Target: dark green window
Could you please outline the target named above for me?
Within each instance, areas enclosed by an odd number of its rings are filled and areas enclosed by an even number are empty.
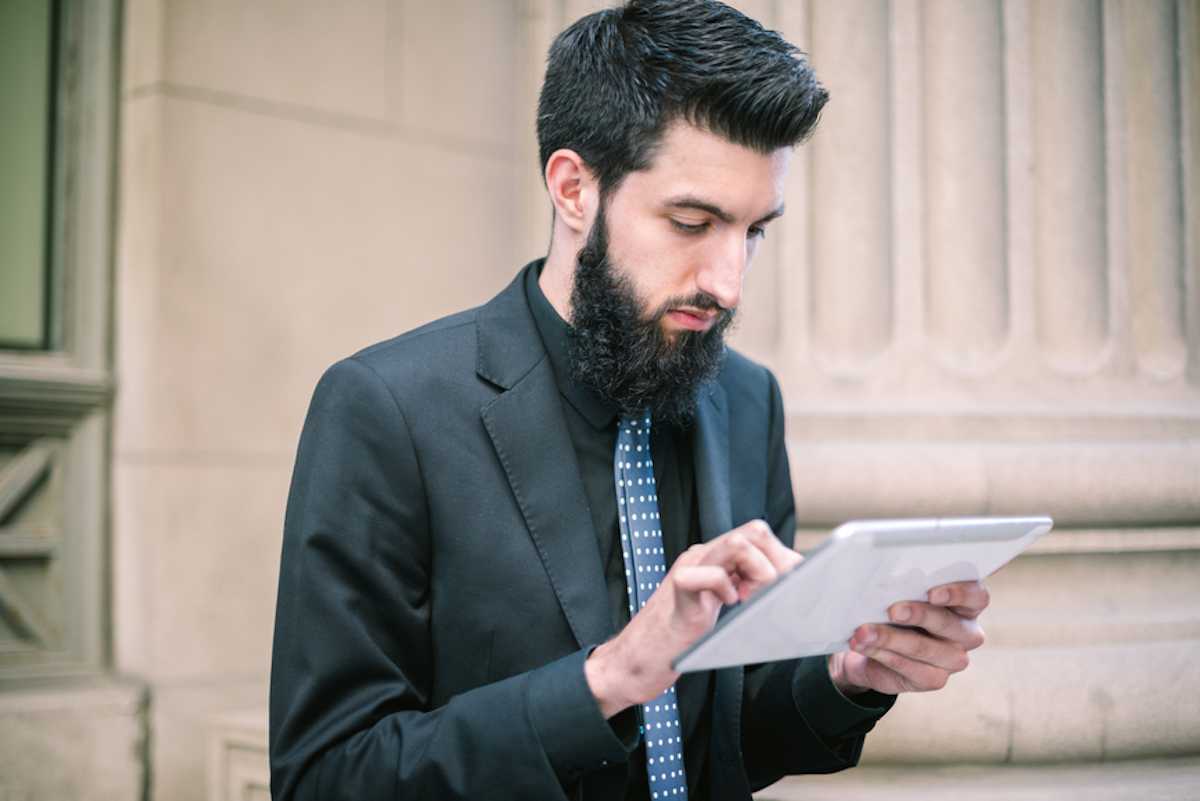
[[[0,5],[0,225],[0,349],[51,349],[51,262],[48,244],[51,224],[51,156],[53,149],[54,46],[55,5],[52,0],[1,0]]]

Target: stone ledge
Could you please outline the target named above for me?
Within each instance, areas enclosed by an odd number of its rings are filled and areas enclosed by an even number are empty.
[[[1052,798],[1056,801],[1124,801],[1135,798],[1139,801],[1190,801],[1200,796],[1200,756],[1172,759],[1028,766],[1007,765],[989,766],[876,766],[862,767],[829,776],[792,777],[781,781],[755,795],[756,801],[841,801],[849,797],[859,801],[935,801],[968,797],[973,801],[1041,801]]]
[[[849,519],[987,514],[1049,514],[1060,528],[1105,528],[1188,525],[1200,516],[1200,438],[1065,442],[924,441],[899,442],[817,441],[789,437],[788,448],[800,528],[823,529]]]
[[[1170,526],[1111,529],[1056,527],[1051,534],[1033,544],[1021,557],[1061,554],[1115,554],[1194,551],[1200,550],[1200,526]],[[831,535],[831,527],[821,528],[800,528],[795,533],[796,547],[803,551],[815,548]]]

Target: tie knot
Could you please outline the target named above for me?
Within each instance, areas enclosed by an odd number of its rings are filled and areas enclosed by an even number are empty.
[[[648,411],[643,411],[638,413],[621,416],[619,420],[619,426],[621,430],[636,434],[640,432],[648,433],[651,425],[651,417]]]
[[[649,416],[641,417],[623,417],[619,423],[617,442],[618,442],[618,450],[644,452],[648,454],[650,442],[650,429]]]

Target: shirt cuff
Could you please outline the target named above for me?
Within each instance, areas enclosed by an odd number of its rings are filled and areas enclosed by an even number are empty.
[[[532,725],[559,780],[565,785],[575,781],[586,773],[606,767],[610,764],[627,762],[639,741],[635,714],[631,727],[625,713],[614,717],[612,723],[605,719],[587,682],[584,670],[584,663],[592,648],[583,649],[533,671],[529,675],[526,698]]]
[[[847,698],[834,684],[830,675],[826,655],[798,659],[792,681],[792,694],[797,709],[815,733],[829,746],[849,737],[866,734],[894,704],[896,696],[870,691]]]

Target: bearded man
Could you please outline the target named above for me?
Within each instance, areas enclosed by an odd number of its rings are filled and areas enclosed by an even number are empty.
[[[784,213],[784,186],[791,150],[811,132],[827,96],[803,56],[776,34],[715,0],[637,0],[575,22],[553,43],[539,106],[538,132],[544,178],[554,213],[551,247],[492,301],[361,351],[329,369],[316,388],[299,447],[285,525],[271,686],[272,791],[275,801],[349,799],[740,799],[788,774],[836,771],[856,764],[865,735],[901,691],[939,689],[983,638],[973,620],[988,602],[979,583],[946,586],[927,603],[897,604],[892,625],[861,626],[848,653],[683,675],[672,672],[671,660],[712,628],[722,607],[745,599],[800,561],[790,547],[795,519],[780,393],[772,373],[724,347],[746,271],[772,220]]]

